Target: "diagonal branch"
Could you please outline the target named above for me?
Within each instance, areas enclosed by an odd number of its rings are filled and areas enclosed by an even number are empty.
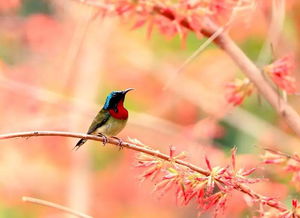
[[[197,166],[185,161],[178,159],[173,159],[171,160],[169,155],[164,154],[157,150],[153,150],[148,146],[144,146],[122,141],[122,142],[114,138],[108,138],[106,143],[112,144],[118,146],[147,154],[168,161],[172,161],[178,164],[186,167],[205,176],[209,176],[210,172]],[[82,138],[97,141],[103,142],[105,138],[98,136],[90,135],[79,133],[68,132],[56,131],[31,131],[27,132],[23,132],[4,134],[0,135],[0,140],[16,138],[22,137],[23,138],[43,136],[57,136],[78,138]],[[255,192],[248,187],[242,184],[238,184],[233,188],[245,194],[258,201],[263,202],[269,206],[274,208],[280,211],[286,211],[287,209],[283,206],[279,204],[276,200],[265,200],[270,198],[266,197]],[[221,180],[217,180],[218,182],[223,183]]]
[[[260,70],[245,54],[236,44],[226,33],[222,33],[215,39],[215,44],[224,50],[233,60],[240,68],[244,73],[253,83],[261,94],[275,109],[287,123],[294,132],[300,137],[300,118],[298,113],[277,93],[264,78]],[[219,29],[215,24],[208,20],[206,21],[205,29],[202,31],[204,35],[209,36]]]
[[[254,64],[229,36],[229,35],[224,32],[220,32],[214,41],[215,44],[226,52],[239,67],[244,73],[253,83],[261,94],[275,109],[287,123],[294,132],[300,137],[300,117],[298,113],[275,91],[265,79],[262,74],[260,69]],[[215,33],[219,31],[220,27],[207,18],[203,18],[203,25],[201,30],[200,30],[203,35],[207,37],[211,37],[215,35]],[[183,26],[192,31],[194,31],[191,26],[188,20],[184,19],[179,23]],[[163,13],[163,9],[156,9],[155,11],[161,15],[170,18]]]
[[[255,65],[226,33],[222,32],[215,38],[214,42],[217,46],[224,50],[232,59],[257,88],[260,93],[275,109],[287,123],[290,127],[300,137],[300,117],[296,111],[275,91],[265,79],[262,74],[260,69]],[[195,30],[188,19],[182,18],[179,22],[180,25],[184,27],[190,31],[195,32],[200,31],[204,36],[209,37],[214,36],[216,32],[220,31],[220,27],[214,23],[210,18],[204,17],[202,21],[202,25],[200,30]],[[176,19],[175,14],[166,8],[156,5],[152,9],[154,13],[167,18],[172,21]],[[80,1],[76,0],[75,1],[83,3],[90,6],[95,7],[102,9],[105,8],[105,4],[99,3],[98,1],[84,0]]]
[[[93,218],[90,216],[76,211],[64,206],[51,202],[35,198],[23,196],[22,199],[24,202],[28,202],[45,206],[55,208],[59,210],[63,211],[76,216],[82,218]]]

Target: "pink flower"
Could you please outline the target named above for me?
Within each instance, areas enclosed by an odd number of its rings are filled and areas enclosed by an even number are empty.
[[[150,35],[153,28],[155,26],[165,35],[169,37],[173,36],[177,33],[181,38],[184,41],[189,31],[200,33],[202,26],[203,18],[208,17],[220,23],[227,23],[229,18],[235,9],[248,10],[252,7],[255,0],[242,1],[238,0],[217,0],[201,1],[195,0],[167,1],[161,1],[163,2],[152,0],[142,1],[120,0],[117,1],[113,0],[108,0],[104,3],[99,0],[94,1],[88,1],[88,4],[94,5],[100,8],[102,15],[114,15],[126,18],[129,17],[134,17],[134,23],[133,28],[137,28],[142,26],[147,23],[149,24],[148,31],[148,36]]]
[[[279,214],[277,212],[277,217],[284,218],[296,218],[300,217],[300,206],[298,200],[294,199],[292,201],[292,209],[284,211]]]
[[[281,154],[281,153],[274,150],[268,149],[262,157],[263,161],[263,163],[268,164],[278,164],[285,163],[288,159],[287,157]]]
[[[263,158],[263,162],[266,164],[280,164],[284,163],[285,164],[284,169],[287,172],[291,172],[293,175],[292,180],[291,182],[295,185],[296,189],[300,190],[300,157],[296,154],[290,155],[283,153],[282,152],[270,149],[266,149],[265,148],[266,152],[262,158]]]
[[[251,95],[254,89],[254,87],[252,83],[247,78],[242,80],[241,79],[237,79],[233,82],[227,84],[226,86],[226,90],[225,97],[228,103],[233,105],[236,106],[242,104],[245,98]]]
[[[223,192],[220,191],[212,195],[208,198],[207,199],[207,204],[205,205],[205,209],[207,210],[213,206],[216,206],[215,211],[215,215],[218,215],[218,213],[223,211],[225,208],[225,206],[227,198],[227,194]]]
[[[294,56],[290,54],[285,56],[284,56],[271,64],[264,67],[264,72],[266,72],[277,86],[288,93],[288,94],[292,94],[296,93],[296,89],[295,78],[291,76],[291,75],[295,68],[295,65]]]
[[[187,205],[193,198],[196,201],[200,210],[199,214],[213,207],[215,216],[219,215],[224,210],[228,197],[235,188],[261,181],[261,179],[247,178],[247,176],[253,173],[255,169],[246,170],[244,169],[236,169],[236,148],[232,149],[231,164],[231,168],[229,165],[224,167],[217,166],[213,167],[207,156],[205,159],[207,170],[199,168],[200,171],[195,171],[190,168],[177,163],[177,161],[182,162],[182,159],[186,157],[183,152],[175,156],[175,147],[171,146],[170,151],[169,158],[161,159],[157,157],[142,153],[138,157],[138,167],[146,168],[146,171],[142,175],[142,179],[152,179],[156,184],[155,191],[160,193],[160,197],[169,191],[175,191],[176,202],[182,205]],[[254,196],[249,187],[243,186],[243,193],[249,193],[249,196]],[[270,200],[272,204],[278,203],[276,201]]]

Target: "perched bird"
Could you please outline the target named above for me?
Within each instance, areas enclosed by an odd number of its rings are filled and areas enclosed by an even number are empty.
[[[107,97],[104,105],[102,109],[98,113],[94,119],[88,130],[87,134],[98,135],[104,137],[104,145],[107,141],[107,136],[114,136],[118,134],[125,126],[128,119],[128,111],[124,108],[123,103],[124,103],[125,95],[134,88],[129,88],[123,91],[114,91],[110,93]],[[85,139],[80,139],[76,145],[73,149],[77,150],[81,146],[88,140]],[[120,143],[122,141],[119,139]]]

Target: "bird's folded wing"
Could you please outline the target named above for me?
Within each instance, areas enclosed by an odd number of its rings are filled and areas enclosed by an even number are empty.
[[[93,133],[99,128],[106,124],[108,120],[110,117],[109,111],[107,110],[102,109],[97,115],[94,119],[87,133],[87,134],[91,134]]]

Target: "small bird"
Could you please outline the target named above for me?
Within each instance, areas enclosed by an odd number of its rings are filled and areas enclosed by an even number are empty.
[[[113,137],[119,140],[121,145],[121,140],[113,136],[118,134],[125,126],[127,122],[128,118],[128,111],[124,108],[123,103],[124,103],[125,95],[134,88],[129,88],[123,91],[114,91],[110,93],[107,97],[104,105],[102,109],[98,113],[94,119],[87,132],[87,134],[98,135],[104,137],[104,145],[107,141],[107,137]],[[84,139],[80,139],[73,149],[77,150],[81,146],[88,140]]]

